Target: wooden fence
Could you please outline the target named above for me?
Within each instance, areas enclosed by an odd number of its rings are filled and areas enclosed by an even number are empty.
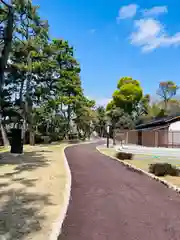
[[[168,129],[165,129],[161,130],[145,130],[141,131],[135,130],[127,131],[129,130],[117,130],[115,133],[115,138],[117,142],[121,142],[125,144],[132,144],[144,146],[153,147],[159,147],[180,148],[180,131],[169,131]]]

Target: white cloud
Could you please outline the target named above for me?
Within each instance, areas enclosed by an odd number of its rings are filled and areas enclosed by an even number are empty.
[[[146,52],[151,51],[159,47],[166,46],[175,45],[179,45],[180,43],[180,32],[177,33],[171,36],[169,36],[165,29],[165,27],[158,21],[152,18],[147,18],[149,19],[143,19],[137,20],[134,22],[134,26],[136,30],[137,31],[133,32],[130,38],[133,45],[139,46],[141,47],[143,52]]]
[[[155,16],[159,16],[157,15],[168,13],[168,9],[167,6],[156,6],[150,9],[146,9],[142,11],[143,15],[146,17]]]
[[[118,22],[121,18],[122,19],[131,18],[135,16],[137,12],[138,6],[139,5],[133,4],[129,4],[131,5],[123,6],[124,7],[120,8],[119,13],[117,19]]]

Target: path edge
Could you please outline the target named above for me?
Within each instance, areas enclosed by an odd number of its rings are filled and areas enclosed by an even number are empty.
[[[118,158],[111,156],[108,155],[101,151],[100,148],[102,146],[97,146],[96,149],[99,153],[103,155],[113,159],[117,161],[121,164],[127,167],[135,172],[139,172],[138,173],[146,175],[151,178],[157,181],[158,182],[159,182],[166,186],[166,187],[175,191],[179,194],[180,194],[180,188],[175,185],[174,185],[171,183],[156,176],[155,175],[148,172],[139,168],[138,168],[131,164],[118,159]]]
[[[67,212],[69,205],[71,194],[71,189],[72,179],[71,172],[67,159],[65,152],[66,148],[70,147],[71,146],[67,146],[63,148],[64,162],[67,175],[67,182],[65,186],[64,197],[64,204],[62,209],[61,207],[60,213],[58,218],[53,225],[49,240],[57,240],[60,235],[62,232],[62,226],[64,221],[66,217]]]
[[[59,216],[55,222],[53,224],[52,230],[50,235],[49,240],[57,240],[61,234],[62,232],[62,228],[64,220],[65,220],[68,209],[71,196],[71,195],[72,177],[71,172],[68,161],[66,156],[65,151],[67,148],[79,145],[88,144],[94,143],[99,141],[99,138],[98,140],[86,141],[88,142],[75,143],[64,147],[63,152],[64,158],[64,162],[67,175],[67,182],[65,188],[64,199],[65,199],[63,208],[61,208],[59,215]]]

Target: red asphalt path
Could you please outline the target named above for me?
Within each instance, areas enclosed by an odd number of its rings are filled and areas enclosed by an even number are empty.
[[[180,240],[180,195],[152,179],[144,175],[129,170],[118,162],[107,157],[96,151],[95,144],[89,144],[70,147],[65,151],[72,174],[72,190],[70,203],[66,218],[64,222],[62,234],[59,239],[64,240]]]

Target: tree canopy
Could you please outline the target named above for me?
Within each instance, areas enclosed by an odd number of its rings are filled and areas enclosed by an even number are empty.
[[[117,88],[112,95],[112,99],[105,108],[95,106],[95,101],[88,99],[84,94],[80,77],[81,67],[74,55],[74,49],[66,39],[52,39],[49,33],[49,25],[47,20],[40,17],[39,12],[40,6],[34,5],[31,1],[21,0],[12,0],[10,3],[0,0],[0,126],[4,144],[8,143],[6,135],[12,127],[22,128],[24,133],[24,140],[32,145],[43,137],[48,137],[52,140],[66,139],[73,135],[82,138],[89,138],[91,134],[95,131],[102,137],[106,135],[106,127],[109,122],[113,128],[127,129],[131,129],[138,123],[150,120],[151,119],[180,113],[180,101],[175,98],[179,87],[172,81],[165,81],[160,83],[157,92],[160,99],[156,102],[152,103],[152,98],[149,94],[145,94],[139,80],[136,80],[131,77],[122,77],[117,84]]]
[[[78,134],[87,138],[93,129],[92,125],[95,121],[95,112],[94,108],[95,102],[89,100],[84,96],[80,76],[81,68],[74,56],[74,49],[65,39],[52,39],[49,34],[49,28],[48,21],[43,19],[39,15],[39,6],[33,5],[31,1],[19,0],[13,0],[11,4],[6,4],[4,1],[0,0],[1,22],[1,37],[0,48],[1,52],[0,61],[0,90],[1,94],[0,105],[0,122],[1,128],[5,128],[7,132],[11,127],[23,127],[24,131],[24,136],[30,136],[25,140],[33,145],[39,136],[48,136],[55,140],[66,138],[75,131]]]
[[[176,95],[178,88],[178,86],[172,81],[163,81],[165,82],[160,82],[159,87],[157,91],[157,93],[164,102],[164,106],[165,110],[167,109],[167,105],[169,101],[170,100]]]
[[[126,115],[126,119],[123,126],[125,128],[127,127],[126,123],[128,122],[131,123],[132,119],[135,124],[140,124],[151,120],[155,118],[161,118],[167,116],[173,115],[180,114],[180,101],[175,98],[179,88],[176,83],[172,81],[168,81],[160,82],[159,87],[157,91],[159,98],[156,102],[152,102],[150,94],[144,94],[140,82],[130,77],[123,77],[118,81],[117,88],[114,92],[112,96],[112,100],[108,103],[106,107],[106,111],[110,114],[112,119],[113,114],[117,115],[121,115],[115,120],[116,124],[117,124],[120,118],[123,123],[123,119]],[[131,124],[127,125],[131,127]]]
[[[143,91],[140,85],[139,81],[135,80],[130,77],[125,77],[120,79],[117,85],[117,89],[113,94],[113,100],[116,107],[119,107],[129,114],[133,112],[137,107],[138,103],[139,103],[143,96]]]

